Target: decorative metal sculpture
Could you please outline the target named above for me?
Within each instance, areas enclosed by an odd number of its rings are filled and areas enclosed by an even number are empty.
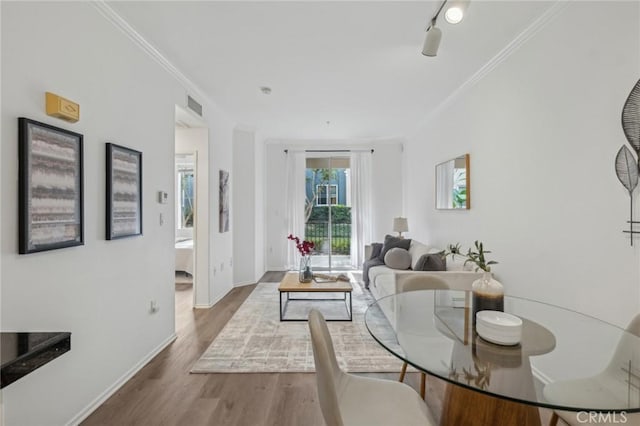
[[[624,144],[617,153],[615,165],[616,173],[619,180],[628,191],[630,196],[630,230],[623,232],[635,233],[633,229],[633,192],[638,184],[638,180],[639,168],[637,162],[632,153]],[[631,235],[631,245],[633,245],[633,235]]]
[[[640,154],[640,79],[633,88],[624,105],[622,113],[622,125],[625,136],[636,152],[636,153]]]
[[[630,210],[629,230],[624,232],[630,234],[631,245],[633,245],[633,234],[638,234],[640,231],[633,230],[633,225],[640,222],[633,220],[633,192],[638,184],[640,165],[631,152],[627,147],[623,145],[618,152],[616,156],[615,166],[617,177],[623,185],[629,192],[631,205]],[[624,105],[622,112],[622,125],[625,136],[632,147],[640,159],[640,79],[633,88]]]

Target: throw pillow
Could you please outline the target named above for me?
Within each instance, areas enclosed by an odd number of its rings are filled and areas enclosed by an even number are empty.
[[[407,270],[411,265],[411,257],[409,253],[406,249],[395,247],[387,251],[384,258],[385,265],[392,269]]]
[[[427,254],[421,256],[417,263],[415,270],[424,271],[446,271],[446,258],[443,251],[439,253]]]
[[[386,254],[390,249],[395,248],[401,248],[407,250],[409,249],[411,243],[411,239],[406,239],[395,237],[391,235],[386,235],[382,249],[379,258],[383,261]]]
[[[409,250],[409,252],[412,258],[412,269],[416,270],[416,265],[421,256],[426,254],[433,253],[432,248],[426,245],[415,240],[412,240]],[[439,252],[443,250],[437,250],[434,252]]]
[[[372,248],[371,253],[369,259],[379,258],[382,250],[383,244],[381,243],[372,243],[371,246]]]

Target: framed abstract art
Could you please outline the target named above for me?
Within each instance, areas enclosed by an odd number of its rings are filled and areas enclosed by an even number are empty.
[[[142,235],[142,152],[111,143],[106,143],[106,239],[110,240],[127,237]]]
[[[19,225],[19,254],[25,254],[80,245],[84,245],[83,226],[83,135],[25,118],[19,118]]]

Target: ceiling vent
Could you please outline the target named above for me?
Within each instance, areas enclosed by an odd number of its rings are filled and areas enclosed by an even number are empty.
[[[189,109],[197,114],[202,117],[202,105],[200,104],[190,96],[188,95],[187,101],[187,105]]]

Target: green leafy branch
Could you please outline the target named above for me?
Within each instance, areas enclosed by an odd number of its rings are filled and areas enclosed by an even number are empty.
[[[474,244],[475,246],[475,251],[469,248],[466,254],[463,254],[459,243],[454,244],[449,244],[445,252],[445,256],[452,255],[452,256],[459,255],[467,258],[465,261],[465,265],[470,262],[476,264],[476,272],[480,269],[487,272],[491,272],[491,265],[498,264],[498,262],[492,260],[486,261],[485,255],[492,252],[488,250],[485,250],[482,242],[476,240]]]

